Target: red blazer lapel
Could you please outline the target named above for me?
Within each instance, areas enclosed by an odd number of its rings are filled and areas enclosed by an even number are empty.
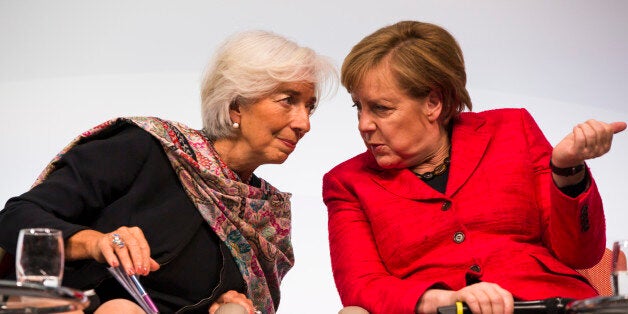
[[[477,167],[485,153],[491,138],[491,126],[486,123],[485,119],[476,115],[465,115],[463,112],[454,122],[452,138],[451,160],[449,176],[447,184],[446,193],[449,196],[454,195],[470,177]]]
[[[407,169],[383,169],[377,165],[375,159],[371,153],[368,152],[365,154],[366,158],[367,172],[372,180],[384,189],[391,193],[404,198],[415,200],[419,200],[443,198],[443,194],[433,189],[416,176],[413,172]]]
[[[491,138],[491,128],[484,119],[475,115],[471,116],[462,114],[455,120],[452,137],[451,166],[445,195],[451,196],[456,193],[472,174],[480,162],[487,148]],[[365,163],[368,169],[367,173],[372,180],[384,189],[391,193],[408,199],[419,200],[443,198],[443,194],[435,190],[418,178],[409,169],[383,169],[379,167],[371,153],[367,152],[365,156]]]

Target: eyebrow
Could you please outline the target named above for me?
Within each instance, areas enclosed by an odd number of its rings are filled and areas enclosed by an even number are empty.
[[[385,96],[374,97],[376,98],[370,98],[366,99],[366,103],[378,103],[383,102],[394,103],[398,101],[397,99],[388,95],[383,95]],[[351,100],[354,102],[358,101],[357,97],[355,97],[352,93],[351,96]]]
[[[292,89],[285,89],[283,90],[279,90],[278,93],[283,94],[287,94],[291,96],[301,96],[302,94],[302,93],[296,90]],[[314,96],[310,98],[310,101],[315,102],[317,101],[317,98]]]

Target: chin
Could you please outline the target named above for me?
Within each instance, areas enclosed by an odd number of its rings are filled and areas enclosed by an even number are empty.
[[[285,162],[288,159],[289,155],[285,155],[281,156],[277,156],[274,158],[273,158],[266,163],[270,164],[281,164]]]
[[[376,161],[378,165],[382,168],[387,169],[393,169],[398,168],[399,164],[392,161],[386,158],[377,158],[376,156]]]
[[[390,169],[394,168],[395,165],[390,162],[391,161],[385,160],[377,159],[377,165],[385,169]]]

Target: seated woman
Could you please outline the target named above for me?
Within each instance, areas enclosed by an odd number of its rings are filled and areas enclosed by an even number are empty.
[[[592,266],[599,260],[605,250],[605,226],[601,198],[585,161],[609,152],[613,135],[627,128],[623,121],[609,124],[593,120],[577,125],[562,141],[552,148],[531,116],[525,109],[501,109],[475,113],[461,111],[472,106],[466,87],[466,76],[462,52],[452,35],[439,26],[415,21],[403,21],[376,31],[355,45],[343,63],[340,80],[351,95],[358,114],[358,128],[368,151],[339,164],[323,178],[323,197],[328,209],[329,235],[333,274],[342,301],[349,311],[377,313],[435,313],[438,307],[462,301],[475,313],[512,313],[514,300],[533,300],[558,296],[581,299],[597,295],[595,289],[574,269]]]
[[[122,266],[127,273],[141,275],[141,282],[162,313],[214,313],[223,303],[238,303],[248,312],[275,313],[280,299],[279,286],[283,277],[293,264],[293,253],[290,237],[290,194],[280,191],[253,173],[262,164],[282,164],[295,149],[299,141],[310,129],[309,117],[315,108],[320,95],[332,86],[337,76],[333,65],[310,49],[270,32],[252,31],[237,34],[222,45],[208,71],[202,86],[202,114],[204,130],[196,130],[176,122],[146,117],[121,118],[109,121],[83,134],[68,146],[47,168],[30,191],[9,200],[0,214],[0,247],[14,255],[19,230],[28,227],[47,227],[62,230],[65,242],[67,264],[62,285],[82,290],[94,289],[102,304],[101,311],[127,312],[132,299],[107,271],[108,266]]]

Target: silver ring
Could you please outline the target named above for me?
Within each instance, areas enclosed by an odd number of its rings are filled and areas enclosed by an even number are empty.
[[[123,240],[121,239],[119,234],[115,233],[111,235],[113,236],[112,243],[115,245],[119,248],[121,249],[124,248],[125,244]]]

